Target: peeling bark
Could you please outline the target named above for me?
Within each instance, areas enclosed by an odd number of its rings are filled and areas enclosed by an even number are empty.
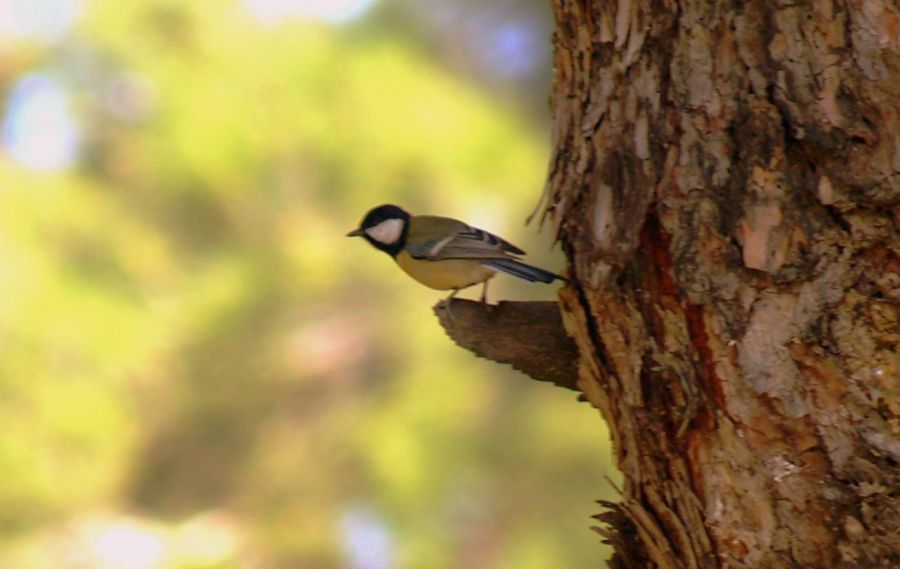
[[[553,154],[542,208],[566,250],[573,279],[561,293],[564,323],[579,349],[579,387],[608,420],[625,484],[622,503],[607,517],[620,527],[612,567],[900,567],[900,75],[900,7],[883,0],[722,3],[707,1],[553,0],[556,17]]]

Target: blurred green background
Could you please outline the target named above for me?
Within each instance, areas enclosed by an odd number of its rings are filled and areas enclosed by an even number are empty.
[[[0,90],[3,102],[0,177],[0,568],[172,569],[177,568],[566,568],[600,566],[607,554],[590,529],[598,498],[613,498],[608,438],[598,414],[568,391],[526,380],[506,367],[474,358],[447,340],[430,311],[442,294],[417,285],[364,243],[342,237],[372,205],[394,201],[413,211],[452,215],[506,236],[532,253],[528,259],[558,271],[564,266],[548,232],[522,223],[541,193],[547,160],[550,18],[543,0],[194,0],[0,0]],[[555,287],[519,284],[500,276],[492,287],[492,298],[552,299]]]

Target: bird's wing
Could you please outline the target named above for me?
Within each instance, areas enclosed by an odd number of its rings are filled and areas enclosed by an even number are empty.
[[[514,258],[525,253],[510,243],[495,235],[453,219],[434,216],[419,216],[411,222],[407,248],[414,258],[434,260],[447,259],[493,259]]]

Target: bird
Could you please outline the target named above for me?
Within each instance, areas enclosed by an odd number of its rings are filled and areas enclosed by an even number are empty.
[[[358,227],[347,233],[347,237],[362,237],[373,246],[391,256],[400,268],[416,281],[433,289],[451,291],[444,301],[446,306],[460,290],[482,283],[481,303],[486,303],[488,281],[500,272],[531,282],[551,283],[565,278],[552,272],[522,262],[518,257],[526,253],[502,238],[453,218],[429,215],[413,215],[393,203],[376,206],[366,213]]]

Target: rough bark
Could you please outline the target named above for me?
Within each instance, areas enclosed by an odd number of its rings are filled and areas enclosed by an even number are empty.
[[[543,205],[568,255],[572,280],[561,293],[564,321],[579,350],[579,387],[607,419],[625,482],[622,503],[607,517],[620,527],[610,538],[617,550],[613,567],[900,567],[900,230],[900,8],[882,0],[722,3],[713,1],[555,0],[554,150]]]

